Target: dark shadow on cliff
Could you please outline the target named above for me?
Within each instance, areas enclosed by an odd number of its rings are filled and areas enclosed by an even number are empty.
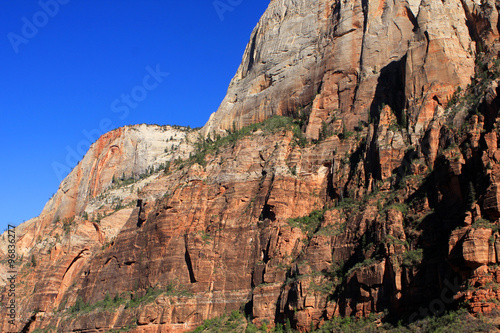
[[[433,315],[441,315],[450,310],[455,310],[459,304],[454,298],[463,282],[461,275],[451,264],[449,251],[449,240],[452,232],[463,225],[466,210],[462,194],[468,180],[466,175],[455,175],[451,173],[449,163],[443,156],[435,161],[435,169],[426,178],[416,192],[408,198],[407,203],[415,208],[427,202],[431,210],[428,214],[416,220],[406,219],[405,231],[407,235],[415,235],[409,241],[417,246],[412,250],[423,249],[423,254],[421,262],[415,266],[403,267],[402,276],[402,299],[393,299],[389,320],[395,324],[401,320],[408,323]],[[452,252],[451,257],[457,257]]]
[[[377,131],[377,126],[380,116],[380,111],[384,105],[388,105],[394,112],[400,125],[405,123],[404,117],[406,116],[403,111],[406,105],[404,79],[404,68],[406,61],[406,56],[398,60],[390,63],[380,70],[380,74],[378,78],[374,97],[369,109],[369,123],[375,124],[375,131]],[[381,179],[381,172],[378,160],[378,156],[375,139],[377,139],[375,134],[371,141],[367,143],[366,167],[368,172],[366,173],[367,181],[370,174],[376,179]]]
[[[406,61],[406,56],[397,61],[393,61],[381,69],[376,88],[374,97],[369,110],[371,119],[374,120],[378,119],[380,108],[384,105],[389,105],[400,121],[402,116],[402,112],[405,107],[405,94],[404,69]]]

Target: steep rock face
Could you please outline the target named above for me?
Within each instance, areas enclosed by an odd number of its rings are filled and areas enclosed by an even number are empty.
[[[105,134],[91,146],[87,154],[61,184],[59,189],[48,202],[39,216],[24,223],[16,228],[17,240],[15,249],[20,260],[31,260],[33,254],[40,251],[47,254],[46,258],[55,264],[47,271],[43,271],[42,276],[49,275],[44,281],[37,281],[23,282],[34,287],[39,282],[49,287],[45,292],[51,297],[45,299],[35,298],[40,305],[53,304],[55,298],[60,297],[71,284],[84,263],[88,261],[92,246],[99,246],[112,241],[131,214],[131,209],[116,210],[128,206],[135,205],[139,196],[145,200],[160,197],[164,194],[162,182],[155,182],[156,176],[149,176],[148,170],[156,170],[176,158],[185,158],[192,149],[188,142],[188,130],[178,127],[141,125],[120,128]],[[3,261],[0,265],[0,276],[4,284],[9,276],[7,266]],[[1,239],[0,254],[6,257],[7,239],[5,233]],[[136,189],[122,187],[135,178],[139,180],[134,183]]]
[[[52,326],[66,332],[100,332],[128,328],[133,332],[187,331],[207,319],[241,308],[256,324],[292,322],[292,326],[304,332],[335,316],[364,316],[385,311],[398,318],[411,318],[445,291],[454,293],[443,307],[465,300],[471,313],[487,313],[496,307],[500,243],[498,234],[500,161],[497,149],[500,70],[497,63],[498,9],[494,2],[444,1],[316,1],[273,0],[253,33],[242,63],[221,106],[201,131],[206,139],[198,141],[198,133],[165,127],[132,126],[108,133],[96,142],[41,214],[18,228],[21,259],[17,330],[27,332]],[[273,129],[268,123],[219,139],[215,134],[253,124],[277,114],[296,117]],[[475,43],[487,51],[474,66]],[[7,316],[2,316],[1,329],[8,330]],[[454,94],[457,87],[467,88]]]
[[[165,127],[141,125],[136,126],[120,128],[105,134],[99,138],[97,142],[92,145],[89,151],[82,160],[61,184],[57,193],[47,204],[42,214],[48,212],[59,209],[55,214],[62,219],[81,214],[91,199],[105,190],[112,182],[114,178],[118,179],[122,177],[128,178],[141,175],[149,168],[158,168],[161,164],[171,160],[173,154],[169,153],[173,147],[178,149],[181,142],[186,136],[186,131],[175,129],[169,126]],[[189,149],[181,149],[184,154],[189,154]]]
[[[309,106],[310,110],[308,137],[317,139],[323,121],[330,122],[334,116],[343,118],[347,127],[352,129],[360,120],[367,121],[370,115],[375,116],[380,106],[385,103],[398,113],[407,108],[411,122],[410,131],[420,134],[426,127],[436,111],[437,106],[444,106],[458,85],[465,88],[474,72],[474,59],[475,45],[466,22],[466,11],[460,1],[360,1],[349,2],[326,0],[307,2],[280,0],[272,2],[253,32],[241,65],[231,83],[227,94],[218,111],[213,114],[203,130],[206,135],[223,130],[237,128],[266,119],[273,115],[289,115],[300,113],[302,107]]]
[[[416,18],[418,30],[417,34],[410,41],[408,53],[406,59],[406,67],[405,94],[408,101],[409,113],[415,126],[415,133],[420,133],[434,116],[438,106],[444,106],[458,86],[465,87],[474,72],[474,58],[475,46],[470,37],[470,32],[467,26],[466,18],[460,1],[425,1],[421,2]]]
[[[144,206],[142,202],[135,208],[120,210],[94,224],[79,218],[70,233],[57,240],[55,235],[57,228],[49,232],[47,243],[56,243],[52,248],[43,247],[36,255],[39,264],[33,268],[24,268],[23,274],[38,276],[37,280],[28,280],[21,290],[26,293],[33,293],[30,299],[22,302],[19,308],[28,315],[22,319],[27,321],[34,308],[39,309],[38,316],[70,331],[95,329],[95,322],[86,316],[75,319],[68,315],[55,316],[57,308],[74,304],[80,296],[85,303],[94,304],[108,295],[122,294],[132,290],[136,295],[152,287],[181,286],[194,295],[182,297],[176,301],[170,297],[163,303],[157,303],[158,310],[152,310],[150,306],[140,309],[139,327],[153,323],[167,329],[179,327],[191,328],[205,319],[222,314],[229,309],[239,309],[240,305],[252,301],[252,288],[263,283],[279,286],[287,271],[274,267],[283,260],[289,260],[297,249],[301,232],[282,226],[287,217],[301,216],[330,200],[327,192],[330,169],[324,166],[333,163],[333,146],[338,140],[327,140],[324,144],[305,149],[291,148],[292,133],[263,136],[257,133],[255,138],[244,139],[213,158],[205,168],[195,164],[167,175],[160,175],[156,181],[164,184],[165,198],[147,204],[153,207],[141,216]],[[136,316],[136,312],[120,308],[115,316],[106,316],[101,321],[103,329],[126,323]],[[114,223],[115,237],[105,245],[99,236],[109,223]],[[278,288],[270,299],[274,304],[280,292]],[[297,176],[293,176],[288,165],[295,164]],[[256,314],[261,303],[256,295]],[[266,309],[264,317],[272,319]],[[351,149],[348,142],[344,149]],[[147,192],[147,185],[141,192]]]
[[[20,238],[17,244],[21,253],[34,246],[38,237],[42,235],[45,228],[53,224],[56,220],[61,221],[85,214],[87,216],[98,215],[99,207],[116,205],[118,201],[124,205],[137,198],[136,193],[123,193],[118,189],[113,191],[113,186],[124,181],[146,176],[148,170],[156,170],[170,161],[179,158],[185,158],[193,149],[188,143],[187,130],[183,128],[174,128],[170,126],[157,126],[139,125],[119,128],[103,135],[91,146],[88,152],[61,184],[58,190],[45,206],[39,217],[20,226],[19,232]],[[138,189],[142,188],[152,180],[147,180],[138,184]],[[102,194],[111,190],[113,193],[104,199]],[[99,214],[106,215],[107,211],[100,211]],[[159,194],[150,193],[151,198]]]
[[[401,133],[399,130],[395,130],[397,121],[396,117],[389,106],[385,106],[380,113],[379,125],[377,129],[376,138],[376,147],[379,158],[377,169],[380,169],[380,179],[388,179],[392,174],[393,170],[399,166],[404,157],[407,146],[404,137],[405,133]]]

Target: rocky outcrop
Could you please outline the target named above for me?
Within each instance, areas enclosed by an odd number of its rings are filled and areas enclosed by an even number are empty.
[[[500,242],[498,233],[500,160],[497,146],[499,101],[497,91],[500,70],[497,63],[498,11],[496,3],[461,1],[315,1],[273,0],[252,34],[241,65],[231,83],[226,98],[201,131],[144,125],[121,128],[103,135],[61,185],[40,216],[18,227],[19,277],[18,321],[14,330],[27,332],[54,327],[65,332],[104,332],[115,329],[143,332],[188,331],[206,320],[233,310],[243,310],[256,325],[290,322],[295,329],[305,332],[336,316],[365,316],[375,313],[412,320],[449,290],[453,295],[441,300],[445,309],[466,300],[472,313],[487,313],[496,308]],[[1,330],[12,330],[6,316],[2,316]],[[477,49],[488,51],[476,57]],[[9,298],[3,289],[2,302]]]
[[[39,277],[27,281],[22,290],[33,294],[29,303],[22,303],[20,307],[28,316],[37,307],[40,315],[53,316],[59,307],[67,307],[76,302],[79,296],[86,303],[94,304],[102,300],[106,293],[114,295],[133,291],[139,293],[153,287],[181,286],[195,295],[179,303],[169,299],[174,314],[163,322],[168,327],[186,326],[192,327],[204,319],[222,314],[227,309],[237,309],[252,298],[252,284],[281,282],[286,272],[264,269],[270,258],[278,253],[280,258],[291,255],[294,248],[286,244],[299,242],[297,232],[292,233],[289,240],[283,240],[280,226],[289,216],[301,216],[326,201],[329,169],[321,165],[332,160],[333,140],[303,151],[297,146],[290,151],[289,144],[293,140],[290,135],[258,136],[239,141],[237,145],[214,157],[204,169],[196,164],[167,174],[162,171],[153,182],[143,187],[140,193],[149,193],[149,188],[164,184],[162,198],[147,203],[153,208],[145,209],[143,201],[135,208],[119,210],[95,223],[76,217],[68,232],[56,224],[45,230],[46,234],[31,253],[36,256],[38,264],[33,268],[26,268],[21,273]],[[71,321],[62,316],[63,324],[67,330],[89,329],[93,322],[86,319]],[[293,177],[287,163],[295,163],[298,175]],[[109,316],[104,327],[113,327],[115,316]],[[122,309],[124,318],[134,319],[134,314]],[[259,279],[256,263],[263,263]],[[191,311],[184,307],[184,301],[193,306]],[[179,316],[178,312],[189,312],[189,316]],[[131,184],[124,188],[124,192],[136,184]],[[275,145],[278,140],[284,144]]]
[[[89,151],[82,160],[61,184],[60,188],[53,198],[48,202],[42,214],[58,210],[53,214],[62,219],[81,214],[91,199],[97,196],[110,186],[114,180],[124,180],[140,176],[152,168],[157,169],[163,164],[177,157],[185,158],[189,153],[189,147],[180,146],[187,133],[185,129],[175,129],[169,126],[164,127],[141,125],[136,126],[120,128],[105,134],[95,143],[91,146]],[[180,155],[174,153],[174,149],[182,151]]]
[[[203,130],[205,134],[242,127],[268,118],[273,115],[291,115],[303,112],[303,107],[309,106],[309,128],[307,132],[309,138],[317,139],[323,122],[331,122],[334,117],[343,118],[348,129],[355,128],[359,120],[368,121],[370,115],[376,117],[380,105],[387,104],[398,113],[408,112],[410,133],[421,134],[433,118],[438,106],[444,107],[458,86],[465,87],[474,73],[475,42],[471,37],[471,31],[467,24],[470,3],[457,1],[444,2],[431,0],[419,1],[362,1],[346,2],[327,0],[310,3],[281,0],[272,1],[253,32],[239,68],[218,111],[212,115]],[[483,32],[487,40],[495,39],[496,29],[491,27],[492,33]],[[495,11],[490,9],[487,21],[495,19]],[[472,7],[477,11],[481,8],[475,3]]]
[[[97,215],[104,216],[119,206],[125,206],[131,202],[135,203],[138,197],[137,193],[146,185],[154,181],[154,177],[146,179],[151,174],[178,158],[185,158],[194,150],[189,142],[195,142],[194,133],[187,137],[188,133],[187,129],[176,127],[139,125],[119,128],[103,135],[91,146],[88,152],[61,184],[58,190],[45,206],[40,216],[20,226],[19,232],[21,236],[17,244],[18,250],[23,254],[37,243],[37,239],[44,236],[43,230],[48,227],[53,226],[56,221],[62,225],[64,221],[68,221],[78,216],[83,217],[88,221],[97,219]],[[141,197],[154,199],[164,194],[164,191],[153,190],[157,185],[153,185]],[[128,190],[123,192],[123,186],[130,182],[136,182],[136,187],[134,193]]]

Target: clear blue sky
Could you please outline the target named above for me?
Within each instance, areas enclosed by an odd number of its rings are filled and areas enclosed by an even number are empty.
[[[217,109],[240,62],[252,30],[269,4],[269,0],[206,0],[184,1],[152,0],[38,0],[3,1],[0,5],[0,108],[2,131],[1,163],[0,232],[10,223],[17,225],[28,219],[39,215],[44,205],[58,188],[61,178],[54,169],[55,163],[67,167],[68,148],[77,153],[83,149],[77,145],[86,139],[84,132],[100,130],[100,120],[110,119],[113,128],[131,124],[176,124],[194,127],[203,126],[210,114]],[[152,77],[143,83],[149,72],[161,71],[156,81]],[[127,101],[120,98],[133,93],[134,99]]]

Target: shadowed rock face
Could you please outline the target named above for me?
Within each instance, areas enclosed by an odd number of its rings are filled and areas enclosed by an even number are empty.
[[[471,313],[487,313],[498,307],[500,244],[498,228],[500,213],[500,153],[497,146],[499,101],[498,94],[498,6],[492,1],[324,1],[273,0],[254,30],[240,66],[221,105],[200,132],[179,128],[140,125],[121,128],[103,135],[61,185],[40,216],[18,226],[19,282],[17,286],[18,319],[14,330],[24,332],[55,327],[64,332],[104,332],[128,327],[131,332],[180,332],[192,329],[204,320],[242,309],[257,324],[290,321],[294,327],[304,332],[335,316],[362,316],[387,310],[392,317],[405,318],[439,298],[445,287],[454,294],[446,306],[465,300]],[[291,119],[273,129],[268,123],[241,136],[230,134],[220,146],[204,139],[265,120],[274,115],[292,116],[301,127],[292,131]],[[6,314],[2,313],[0,330],[11,331]],[[7,237],[0,239],[0,255],[5,258]],[[0,275],[5,283],[8,268],[1,262]],[[485,51],[475,65],[476,49]],[[7,289],[3,289],[1,303],[8,301]],[[451,97],[459,86],[464,93]],[[300,131],[309,141],[300,140]]]

